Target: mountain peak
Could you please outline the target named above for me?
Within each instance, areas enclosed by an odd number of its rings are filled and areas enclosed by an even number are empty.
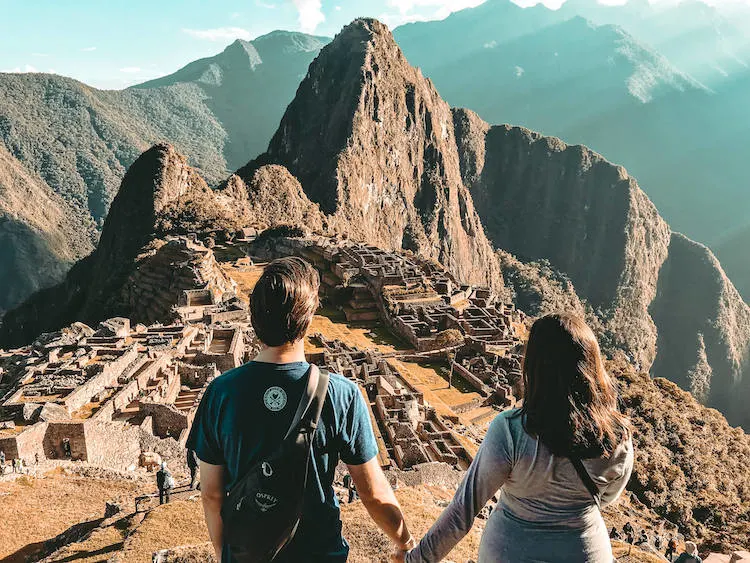
[[[408,64],[387,26],[374,19],[360,18],[346,26],[320,53],[311,65],[265,154],[237,173],[249,183],[254,173],[263,163],[284,165],[300,182],[305,194],[329,216],[329,225],[357,239],[393,249],[407,249],[440,262],[454,271],[463,281],[503,288],[497,258],[483,231],[469,194],[462,181],[451,110],[420,71]]]

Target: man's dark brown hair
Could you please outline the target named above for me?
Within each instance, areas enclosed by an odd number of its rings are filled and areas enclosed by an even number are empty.
[[[308,329],[314,314],[318,307],[319,274],[309,263],[298,257],[287,257],[275,260],[268,264],[253,290],[250,307],[252,324],[259,339],[268,346],[278,346],[296,341],[303,338]]]
[[[582,318],[571,314],[555,314],[542,317],[534,322],[527,342],[523,367],[524,401],[520,414],[525,415],[524,426],[527,432],[538,437],[555,455],[588,459],[611,453],[629,433],[629,421],[618,409],[617,383],[606,371],[596,337]]]

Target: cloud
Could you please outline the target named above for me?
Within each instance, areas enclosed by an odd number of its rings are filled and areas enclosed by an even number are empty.
[[[252,38],[250,32],[242,28],[236,27],[222,27],[220,28],[206,29],[200,30],[183,28],[183,32],[193,37],[204,40],[225,42],[232,41],[236,39],[251,40]]]
[[[92,52],[96,50],[98,48],[94,46],[91,47],[88,47],[80,49],[83,52]]]
[[[277,5],[273,3],[269,2],[265,2],[261,0],[255,0],[255,4],[260,7],[267,9],[273,9],[277,8]]]
[[[491,40],[491,41],[484,43],[483,47],[486,49],[490,49],[495,48],[498,44],[496,40]]]
[[[343,8],[339,5],[336,5],[335,8],[336,11],[341,11],[342,9]]]
[[[27,64],[22,67],[16,67],[12,69],[7,69],[0,71],[6,73],[36,73],[40,71],[33,66]]]
[[[380,16],[392,28],[402,24],[410,22],[437,19],[443,19],[453,12],[467,8],[475,7],[485,2],[487,0],[387,0],[387,6],[397,9],[397,13],[387,13]]]
[[[31,54],[33,55],[31,56],[38,57],[47,57],[50,55],[47,53],[40,53],[36,52]]]
[[[119,68],[120,72],[130,74],[142,72],[140,67],[125,67],[123,68]]]
[[[525,70],[524,68],[519,66],[515,66],[515,76],[520,78],[521,77],[522,77],[525,72]]]
[[[301,30],[308,33],[314,32],[318,25],[325,21],[325,17],[322,11],[322,4],[321,0],[291,0],[298,12],[298,18]]]

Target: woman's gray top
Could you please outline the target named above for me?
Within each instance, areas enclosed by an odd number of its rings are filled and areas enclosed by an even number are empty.
[[[406,563],[441,561],[469,531],[476,516],[489,500],[500,490],[499,502],[488,520],[480,545],[479,562],[576,562],[612,563],[613,557],[606,527],[594,500],[568,458],[554,456],[545,445],[525,431],[518,410],[509,410],[498,415],[492,423],[480,448],[451,502],[415,549],[407,554]],[[629,438],[616,448],[611,456],[583,461],[584,466],[601,492],[602,507],[613,502],[623,491],[631,475],[634,456],[632,442]]]

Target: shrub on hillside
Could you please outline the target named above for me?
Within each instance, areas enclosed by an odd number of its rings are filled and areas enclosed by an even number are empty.
[[[609,363],[608,368],[620,381],[623,410],[631,417],[633,423],[636,458],[633,476],[628,487],[640,500],[660,515],[678,525],[684,534],[701,542],[704,549],[727,552],[734,549],[746,548],[750,534],[750,437],[739,428],[732,428],[718,411],[703,406],[690,394],[668,380],[658,378],[653,380],[646,374],[638,373],[621,357]]]

